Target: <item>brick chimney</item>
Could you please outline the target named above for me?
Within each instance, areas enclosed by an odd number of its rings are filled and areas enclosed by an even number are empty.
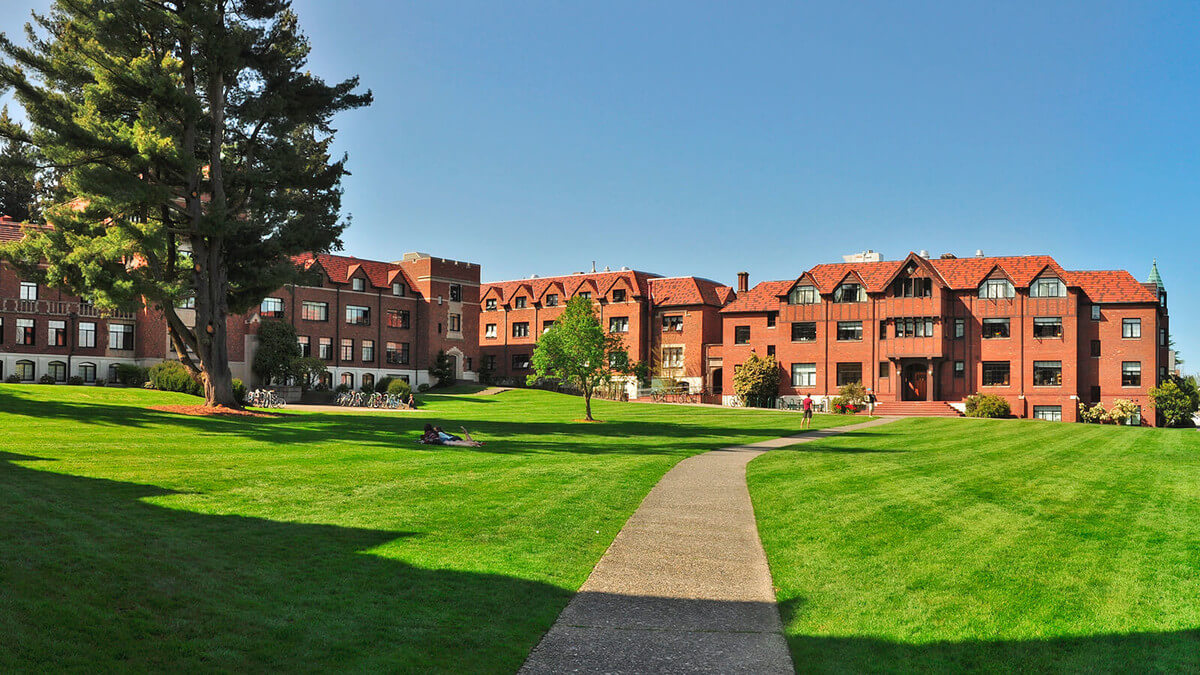
[[[737,274],[737,291],[739,294],[748,292],[749,280],[749,273],[744,271]]]

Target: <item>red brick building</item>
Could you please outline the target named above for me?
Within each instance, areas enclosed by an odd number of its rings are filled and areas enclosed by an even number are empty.
[[[1126,271],[1067,271],[1049,256],[989,257],[928,259],[914,253],[899,261],[857,262],[818,265],[791,280],[762,282],[722,309],[724,368],[734,369],[752,353],[774,354],[785,370],[780,396],[826,398],[847,382],[862,381],[882,401],[943,401],[957,403],[974,392],[1005,396],[1017,416],[1076,421],[1078,404],[1130,399],[1141,406],[1144,423],[1157,422],[1147,392],[1167,375],[1169,333],[1166,294],[1160,283],[1139,283]]]
[[[482,357],[496,377],[521,379],[533,372],[529,363],[538,336],[552,325],[570,298],[581,295],[594,300],[601,324],[622,339],[632,361],[650,363],[656,372],[688,382],[696,392],[703,386],[706,344],[720,343],[720,309],[733,295],[731,288],[697,277],[664,278],[650,273],[628,269],[486,283],[481,290],[482,307],[479,342]],[[631,394],[636,395],[636,383],[631,383]]]

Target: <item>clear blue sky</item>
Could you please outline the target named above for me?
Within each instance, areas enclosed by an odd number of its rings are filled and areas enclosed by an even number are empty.
[[[482,263],[486,280],[623,265],[669,275],[696,274],[731,283],[740,269],[756,280],[793,277],[814,264],[870,247],[893,259],[919,249],[963,255],[1050,253],[1069,269],[1126,268],[1143,281],[1155,256],[1171,296],[1173,333],[1191,372],[1200,367],[1200,322],[1190,290],[1200,286],[1200,238],[1200,4],[1193,2],[857,3],[597,2],[426,2],[297,0],[295,6],[313,43],[312,69],[331,80],[357,73],[376,94],[375,106],[340,117],[339,147],[351,154],[344,206],[354,221],[345,238],[347,253],[393,259],[412,249]],[[3,30],[13,31],[20,19],[12,1],[0,13]]]

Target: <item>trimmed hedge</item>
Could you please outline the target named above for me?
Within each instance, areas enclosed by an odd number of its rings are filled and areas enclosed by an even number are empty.
[[[406,399],[411,393],[411,387],[409,383],[400,379],[393,379],[388,384],[387,389],[387,393],[394,395],[398,395]]]
[[[966,416],[980,418],[998,418],[1009,417],[1011,413],[1010,405],[1006,399],[998,395],[992,394],[975,394],[965,398],[966,410]]]
[[[203,386],[189,374],[185,367],[177,361],[165,361],[151,367],[148,372],[149,379],[153,387],[158,390],[179,392],[196,396],[203,396]]]
[[[149,379],[148,369],[135,365],[122,363],[116,365],[116,381],[125,386],[140,387]]]

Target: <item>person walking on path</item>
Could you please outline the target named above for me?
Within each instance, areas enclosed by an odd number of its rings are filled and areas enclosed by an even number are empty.
[[[801,428],[804,429],[811,429],[814,402],[810,394],[806,394],[804,399],[802,400],[803,416]]]
[[[877,402],[877,399],[872,389],[868,389],[868,414],[873,414],[874,408]]]

